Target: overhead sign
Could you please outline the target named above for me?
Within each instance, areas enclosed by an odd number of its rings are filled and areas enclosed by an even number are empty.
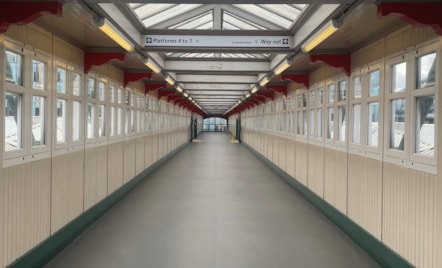
[[[189,35],[145,35],[144,42],[145,47],[199,47],[222,48],[289,48],[293,41],[291,36],[231,36]]]

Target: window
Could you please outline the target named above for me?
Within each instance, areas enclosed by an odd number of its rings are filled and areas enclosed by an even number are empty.
[[[347,80],[339,80],[338,83],[338,98],[337,102],[338,116],[339,121],[338,122],[338,128],[337,130],[338,136],[337,138],[339,142],[345,142],[346,140],[346,128],[347,114],[346,110],[347,104],[346,105],[347,95]]]
[[[318,106],[317,113],[317,137],[322,139],[323,135],[323,110],[322,108],[324,103],[323,100],[323,96],[324,92],[323,87],[318,87],[318,91],[317,108]]]
[[[71,82],[72,92],[72,126],[71,124],[72,130],[72,142],[82,142],[83,117],[82,94],[81,96],[82,88],[82,80],[83,76],[76,72],[72,72]]]
[[[67,72],[65,69],[58,67],[57,70],[57,86],[56,113],[56,139],[57,143],[63,143],[67,142],[67,106],[68,100],[67,102],[68,97],[66,89],[67,77]]]
[[[49,132],[48,102],[50,94],[48,87],[48,67],[49,57],[35,50],[31,51],[21,46],[5,41],[8,45],[8,49],[4,52],[5,57],[4,72],[1,73],[4,75],[4,107],[4,130],[3,134],[4,138],[4,159],[3,166],[5,167],[29,161],[40,159],[48,156],[49,146]]]
[[[105,137],[106,135],[106,101],[105,97],[106,85],[104,81],[99,81],[98,84],[98,108],[97,106],[98,112],[98,136],[101,137]]]
[[[389,122],[386,126],[385,134],[386,138],[384,160],[437,175],[436,145],[437,129],[436,125],[438,112],[438,92],[440,87],[438,81],[438,61],[438,56],[439,43],[435,42],[387,60],[387,71],[386,75],[388,90],[385,95],[387,115],[385,117]],[[372,123],[376,121],[376,111],[382,108],[378,102],[370,102],[369,115],[373,117]]]

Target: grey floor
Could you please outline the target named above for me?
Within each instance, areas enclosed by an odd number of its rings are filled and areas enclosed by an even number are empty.
[[[238,144],[230,143],[230,135],[209,133],[201,136],[202,142],[191,144],[156,171],[139,187],[113,208],[67,248],[50,262],[46,267],[107,267],[150,267],[154,268],[171,267],[207,268],[218,267],[222,268],[321,267],[379,267],[377,263],[344,234],[308,204],[291,188],[246,149]]]

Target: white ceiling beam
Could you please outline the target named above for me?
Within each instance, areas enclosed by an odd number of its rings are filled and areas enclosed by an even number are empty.
[[[203,5],[203,6],[196,8],[181,15],[177,16],[174,17],[163,22],[158,23],[150,27],[160,28],[161,29],[166,28],[170,28],[169,27],[197,16],[202,14],[214,8],[214,5]]]
[[[186,71],[190,72],[194,71],[217,72],[244,72],[251,73],[262,72],[260,73],[270,72],[270,62],[254,61],[220,61],[222,60],[214,61],[199,61],[191,60],[193,61],[185,60],[167,60],[164,67],[166,71],[171,71],[175,72]]]
[[[178,83],[206,83],[204,84],[210,83],[245,84],[250,84],[257,83],[258,79],[257,75],[211,75],[183,74],[179,74],[175,77]]]
[[[230,5],[221,5],[222,9],[239,17],[270,30],[288,30],[274,23],[270,22],[252,14]]]
[[[250,89],[253,85],[254,84],[248,84],[250,85],[244,84],[216,84],[206,83],[208,84],[202,83],[198,83],[194,84],[190,83],[186,83],[181,85],[186,89],[189,90],[210,90],[214,91],[225,90],[246,90]]]

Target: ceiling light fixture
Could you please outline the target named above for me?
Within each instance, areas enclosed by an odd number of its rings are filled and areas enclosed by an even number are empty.
[[[273,71],[275,75],[278,75],[285,71],[287,68],[291,66],[292,62],[292,60],[286,59],[284,60],[278,65],[277,65]]]
[[[329,37],[335,32],[342,26],[342,21],[340,22],[337,20],[331,20],[326,24],[318,31],[303,44],[302,47],[303,52],[307,53],[314,49],[317,46],[322,42]]]
[[[100,18],[95,20],[95,23],[98,28],[102,31],[109,37],[124,49],[129,52],[132,52],[135,48],[133,43],[128,40],[108,19],[104,18]]]
[[[169,84],[173,86],[175,83],[173,79],[170,75],[166,75],[164,78],[165,81]]]
[[[251,95],[252,94],[248,93],[244,96],[247,98],[249,98]]]
[[[258,91],[258,87],[256,86],[255,86],[251,89],[251,93],[253,94],[257,92]]]
[[[160,73],[161,72],[161,68],[151,59],[149,58],[144,62],[146,66],[152,70],[152,71],[156,73]]]
[[[264,86],[270,81],[268,77],[269,76],[265,76],[260,80],[259,85],[263,87]]]
[[[179,84],[177,87],[176,85],[176,90],[180,93],[184,92],[183,91],[183,89]]]
[[[187,92],[184,92],[183,96],[184,94],[184,97],[188,98],[187,97],[189,96]]]

